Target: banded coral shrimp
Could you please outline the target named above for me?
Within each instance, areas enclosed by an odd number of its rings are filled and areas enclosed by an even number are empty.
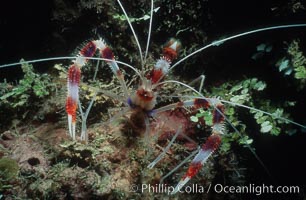
[[[188,96],[191,97],[191,95]],[[89,57],[88,59],[90,59]],[[194,92],[196,92],[195,90]],[[73,57],[73,59],[74,59],[74,58]]]

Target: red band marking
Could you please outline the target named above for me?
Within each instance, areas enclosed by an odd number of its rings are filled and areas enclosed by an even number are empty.
[[[97,48],[95,44],[93,44],[95,43],[91,41],[87,43],[85,47],[84,47],[80,50],[80,54],[85,57],[92,57],[95,53]]]
[[[191,178],[197,174],[202,167],[202,164],[199,162],[195,162],[197,163],[191,163],[189,167],[187,172],[186,173],[182,178],[183,181],[186,177]]]
[[[165,47],[163,50],[163,56],[167,58],[171,62],[175,59],[177,58],[177,52],[171,48],[169,47]]]
[[[113,60],[114,59],[114,55],[112,51],[109,47],[105,47],[105,48],[101,50],[101,53],[102,57],[108,59]]]
[[[202,145],[202,150],[206,151],[209,150],[214,151],[220,146],[221,142],[221,136],[217,134],[212,134],[212,135],[208,137],[207,141]]]
[[[71,65],[68,71],[68,78],[69,82],[73,84],[77,84],[78,85],[80,81],[81,73],[81,72],[80,68],[75,65]]]
[[[164,74],[163,73],[161,69],[153,69],[150,74],[149,74],[147,78],[151,80],[152,84],[153,84],[157,83]]]
[[[74,122],[76,120],[76,116],[77,104],[71,97],[67,97],[66,102],[66,111],[68,115],[72,115],[73,119]]]
[[[196,99],[198,98],[194,99],[194,106],[197,110],[199,108],[203,108],[207,109],[210,105],[210,103],[205,99]]]

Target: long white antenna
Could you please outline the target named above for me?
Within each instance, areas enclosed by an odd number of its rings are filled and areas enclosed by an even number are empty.
[[[146,48],[144,59],[144,63],[146,62],[147,54],[148,54],[148,50],[150,42],[151,32],[152,26],[153,16],[154,4],[153,0],[151,0],[151,7],[150,16],[149,29]]]
[[[54,57],[38,59],[27,61],[22,61],[14,63],[0,65],[0,69],[3,68],[16,66],[24,64],[36,63],[40,62],[44,62],[58,60],[73,60],[80,57],[74,56],[67,56],[63,57]],[[116,60],[109,59],[96,57],[82,57],[82,58],[90,60],[104,61],[113,62],[123,65],[130,68],[131,69],[141,78],[142,77],[140,73],[137,69],[130,65],[124,62],[123,62]]]
[[[259,32],[270,30],[287,28],[300,27],[305,27],[306,25],[306,24],[293,24],[291,25],[284,25],[268,27],[249,31],[232,36],[222,39],[215,41],[193,52],[183,58],[177,62],[169,69],[167,73],[168,73],[175,67],[190,57],[212,46],[217,46],[227,41],[243,36],[248,35]],[[164,77],[166,75],[165,73]]]
[[[121,0],[117,0],[117,1],[121,8],[125,16],[130,27],[136,41],[139,51],[141,62],[142,71],[143,71],[143,67],[144,61],[143,59],[141,47],[139,43],[138,38],[131,23],[127,14],[125,10],[120,1]]]

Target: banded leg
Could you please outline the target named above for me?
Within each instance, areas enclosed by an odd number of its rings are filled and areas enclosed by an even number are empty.
[[[191,163],[187,171],[176,186],[174,190],[171,194],[175,194],[176,193],[193,177],[199,172],[202,167],[206,162],[208,158],[212,155],[215,150],[217,150],[221,143],[221,134],[216,132],[212,132],[212,135],[208,137],[207,141],[204,143],[198,153],[194,158]]]
[[[152,70],[147,76],[148,79],[151,80],[152,84],[156,84],[161,81],[168,72],[170,65],[177,57],[178,52],[181,46],[181,44],[179,41],[172,38],[166,44],[163,49],[163,52],[161,58],[157,60],[157,61]]]
[[[213,119],[212,134],[208,137],[207,141],[203,144],[197,155],[195,156],[190,165],[187,171],[183,177],[181,179],[171,194],[175,194],[176,193],[193,177],[198,173],[207,160],[219,147],[221,143],[221,136],[223,135],[224,131],[224,123],[225,119],[224,114],[224,105],[219,101],[218,100],[214,106],[213,115]]]
[[[78,105],[79,97],[79,85],[81,77],[81,69],[88,61],[88,57],[93,57],[96,51],[99,50],[101,57],[107,60],[106,62],[118,79],[123,89],[125,95],[127,98],[128,94],[127,87],[123,75],[114,59],[114,55],[111,49],[106,45],[102,39],[90,41],[80,50],[78,56],[73,62],[73,64],[69,67],[68,74],[68,78],[67,82],[68,92],[66,102],[66,110],[68,117],[68,122],[69,134],[75,141],[76,117],[76,113]]]
[[[71,137],[75,140],[75,136],[76,118],[76,113],[79,97],[79,86],[81,74],[81,72],[80,68],[76,65],[71,65],[68,71],[68,79],[67,83],[68,91],[68,95],[66,101],[66,111],[68,115],[68,123],[69,133]]]
[[[213,119],[212,134],[208,138],[192,161],[186,173],[185,174],[176,186],[174,190],[171,194],[175,194],[193,177],[198,173],[207,160],[212,154],[216,150],[217,150],[221,143],[221,137],[224,132],[224,123],[225,119],[224,112],[225,109],[224,106],[219,99],[215,98],[209,99],[196,99],[177,103],[162,107],[152,111],[152,115],[156,114],[156,113],[179,107],[187,107],[202,108],[206,109],[212,106],[213,108]]]

